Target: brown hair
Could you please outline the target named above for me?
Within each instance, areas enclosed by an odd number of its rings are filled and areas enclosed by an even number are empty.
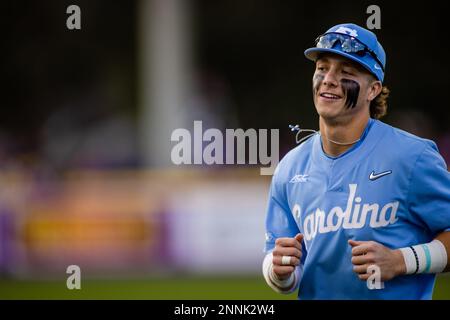
[[[374,99],[370,102],[370,117],[375,119],[379,119],[385,115],[386,115],[388,106],[387,103],[387,99],[389,95],[390,91],[386,86],[383,86],[381,91],[379,95]]]

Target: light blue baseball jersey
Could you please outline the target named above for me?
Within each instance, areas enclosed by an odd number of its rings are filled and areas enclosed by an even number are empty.
[[[431,299],[435,280],[435,274],[406,275],[384,282],[384,289],[369,289],[366,282],[359,280],[351,262],[351,247],[348,243],[349,239],[360,241],[376,241],[392,249],[430,242],[441,231],[450,231],[450,176],[444,160],[440,155],[434,142],[413,135],[376,120],[370,119],[360,141],[344,153],[335,158],[327,156],[323,151],[320,135],[316,134],[289,152],[280,162],[272,179],[270,190],[266,220],[266,253],[274,249],[276,237],[294,237],[299,232],[303,234],[303,273],[298,292],[299,299]]]

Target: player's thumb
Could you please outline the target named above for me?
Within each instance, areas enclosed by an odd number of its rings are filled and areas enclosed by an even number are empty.
[[[363,243],[362,241],[348,240],[348,243],[353,247],[360,245]]]
[[[303,239],[304,236],[302,235],[304,234],[298,233],[294,238],[301,243]]]

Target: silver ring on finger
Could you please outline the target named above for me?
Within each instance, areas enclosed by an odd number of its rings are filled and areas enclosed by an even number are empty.
[[[291,263],[291,256],[282,256],[281,263],[283,265],[290,265]]]

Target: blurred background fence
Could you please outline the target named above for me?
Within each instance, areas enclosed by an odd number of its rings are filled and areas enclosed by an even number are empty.
[[[90,171],[70,172],[54,181],[37,181],[21,172],[9,172],[1,176],[3,195],[0,216],[1,243],[0,268],[4,276],[27,279],[31,277],[46,278],[62,277],[68,265],[80,265],[86,277],[132,277],[159,274],[189,273],[198,274],[259,273],[263,254],[264,216],[268,183],[262,183],[257,171],[239,170],[206,174],[195,170],[185,171]]]

